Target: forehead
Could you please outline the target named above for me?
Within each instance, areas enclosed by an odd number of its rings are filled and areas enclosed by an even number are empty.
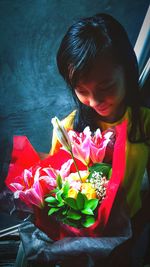
[[[122,69],[121,66],[117,65],[114,61],[111,56],[109,57],[104,57],[96,60],[92,65],[90,69],[88,69],[88,72],[81,77],[79,81],[77,86],[79,86],[82,84],[97,83],[101,84],[106,83],[112,80],[116,79],[116,78]]]

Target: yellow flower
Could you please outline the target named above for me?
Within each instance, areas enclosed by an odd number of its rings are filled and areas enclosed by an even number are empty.
[[[97,197],[95,189],[90,189],[89,192],[86,193],[86,197],[89,199],[95,199]]]
[[[82,186],[81,193],[85,194],[88,199],[93,199],[97,197],[96,192],[96,190],[92,187],[91,183],[83,183]]]
[[[89,175],[89,171],[80,171],[82,182],[85,183]]]
[[[89,175],[89,171],[85,170],[86,171],[80,171],[80,174],[82,182],[85,183],[87,178]],[[70,173],[68,177],[75,181],[80,181],[80,179],[77,172],[73,173]]]
[[[70,197],[76,199],[77,198],[78,190],[74,189],[75,188],[70,188],[68,192],[68,197]]]

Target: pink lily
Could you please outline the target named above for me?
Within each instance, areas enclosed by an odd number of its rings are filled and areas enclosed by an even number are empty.
[[[62,178],[63,178],[67,177],[70,173],[70,169],[73,162],[73,159],[70,159],[62,165],[60,170],[59,173]]]
[[[39,182],[35,182],[33,188],[27,189],[23,191],[16,191],[14,195],[15,197],[19,197],[21,199],[28,205],[34,205],[39,207],[43,206],[43,191],[41,186]]]
[[[62,178],[63,179],[69,175],[70,173],[70,169],[73,162],[72,158],[71,160],[70,158],[68,161],[63,164],[62,165],[60,169],[60,170],[55,169],[49,166],[48,168],[43,168],[43,170],[49,175],[47,176],[42,176],[41,175],[40,180],[43,179],[49,184],[50,181],[51,183],[51,185],[56,186],[56,179],[59,174]]]
[[[110,140],[110,138],[113,133],[113,132],[110,131],[105,133],[102,136],[100,129],[97,129],[94,135],[91,139],[90,150],[90,159],[91,159],[93,163],[98,163],[102,162],[104,158],[107,145]]]
[[[69,131],[68,134],[71,141],[73,155],[78,159],[84,164],[85,164],[87,167],[90,161],[90,146],[91,140],[90,142],[91,136],[91,132],[89,127],[86,127],[83,132],[79,133],[76,132],[72,130]]]
[[[16,198],[20,198],[21,199],[28,205],[35,205],[39,207],[43,205],[44,201],[44,197],[46,193],[55,188],[56,184],[56,180],[54,176],[52,171],[48,168],[44,168],[38,167],[35,171],[34,168],[30,168],[29,170],[25,169],[22,174],[21,176],[16,177],[16,178],[13,184],[12,182],[10,185],[11,190],[15,192],[14,194]],[[46,175],[40,175],[42,174],[40,173],[44,174]]]

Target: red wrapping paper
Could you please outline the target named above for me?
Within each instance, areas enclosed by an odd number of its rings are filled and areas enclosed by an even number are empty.
[[[57,221],[55,216],[47,216],[47,206],[43,209],[38,208],[34,206],[35,222],[34,220],[35,225],[45,232],[48,236],[54,240],[59,240],[65,237],[81,236],[97,237],[102,235],[103,231],[107,224],[114,201],[119,188],[121,187],[124,178],[126,162],[125,151],[126,147],[127,127],[127,121],[125,121],[116,127],[116,141],[114,146],[112,166],[112,175],[108,184],[105,198],[101,204],[98,209],[98,214],[96,222],[91,226],[87,228],[78,229],[62,223],[62,222]],[[52,156],[50,156],[46,159],[41,161],[37,153],[32,146],[26,136],[15,136],[13,145],[12,158],[8,173],[6,180],[6,184],[8,187],[15,177],[21,174],[24,169],[36,165],[43,167],[45,167],[50,164],[53,168],[60,169],[61,165],[69,159],[70,155],[64,150],[60,149],[58,153]],[[87,169],[81,162],[77,160],[77,163],[80,170]],[[75,167],[72,167],[71,172],[75,171]]]

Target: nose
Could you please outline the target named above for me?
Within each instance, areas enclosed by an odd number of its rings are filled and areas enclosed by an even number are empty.
[[[89,103],[92,108],[93,108],[100,104],[100,102],[103,102],[101,101],[95,96],[91,96],[89,100]]]

